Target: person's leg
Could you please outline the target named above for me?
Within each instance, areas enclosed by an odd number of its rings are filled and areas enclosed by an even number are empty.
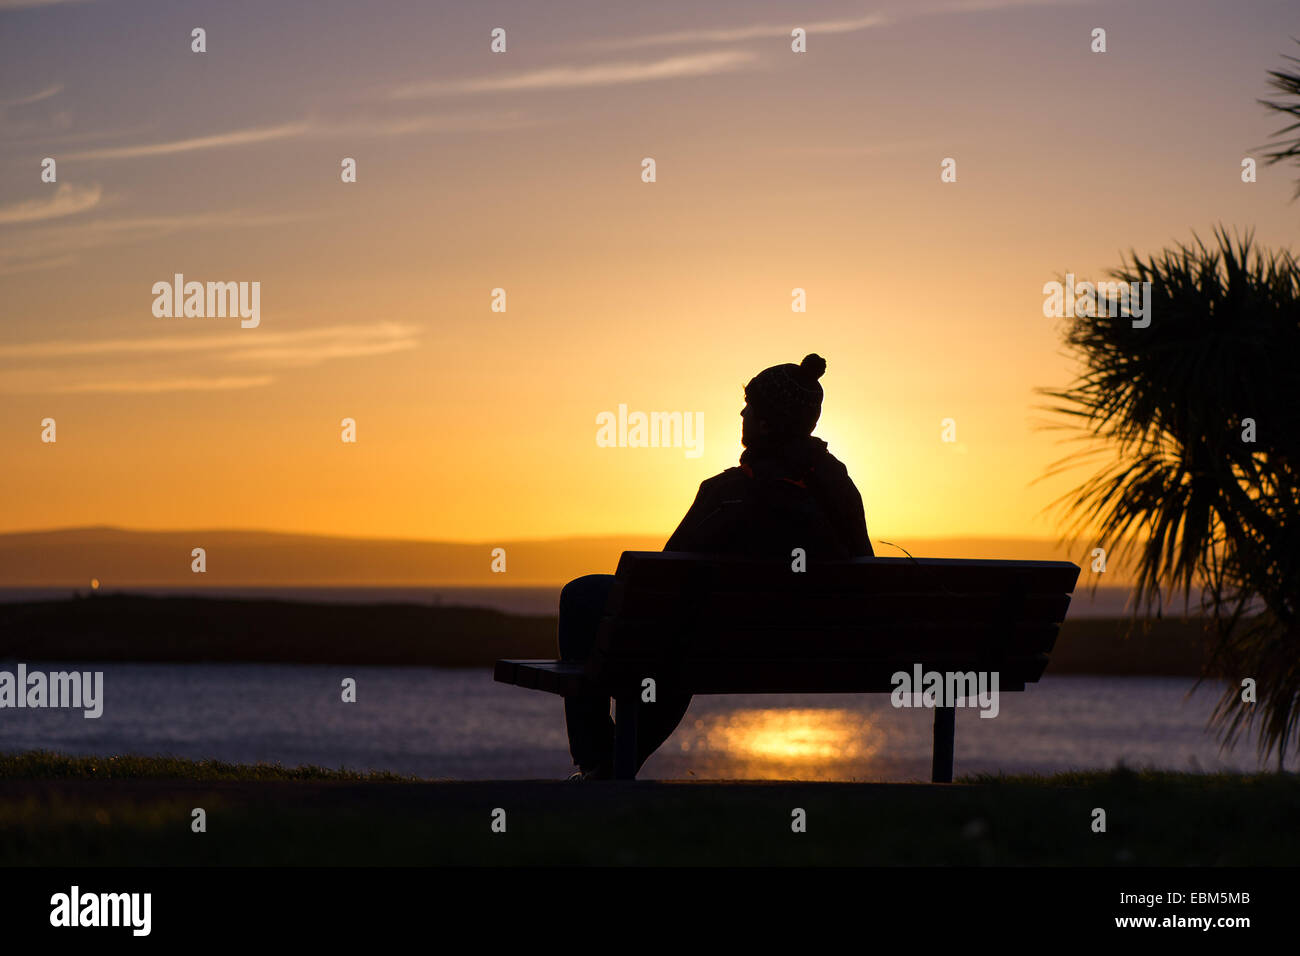
[[[587,575],[571,581],[562,589],[559,604],[558,642],[561,660],[579,662],[587,660],[594,648],[599,621],[614,579],[614,575]],[[590,696],[569,696],[564,699],[565,714],[572,758],[577,766],[584,771],[609,768],[612,764],[614,725],[610,715],[610,700],[608,696],[594,695]]]
[[[690,695],[666,694],[659,692],[655,703],[641,703],[638,712],[637,740],[638,744],[638,770],[653,752],[659,748],[671,735],[679,724],[686,712],[692,699]]]

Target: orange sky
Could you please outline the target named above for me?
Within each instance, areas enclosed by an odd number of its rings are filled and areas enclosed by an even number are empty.
[[[1290,203],[1292,169],[1260,166],[1259,183],[1242,184],[1239,165],[1281,124],[1256,104],[1295,31],[1282,5],[980,3],[976,5],[666,4],[620,11],[577,4],[393,5],[377,18],[355,4],[223,5],[220,10],[107,1],[0,11],[4,80],[0,119],[0,450],[0,531],[99,524],[144,528],[222,527],[466,540],[672,530],[702,479],[736,462],[742,384],[763,367],[818,352],[828,360],[821,435],[863,490],[872,538],[1057,535],[1043,509],[1069,482],[1032,483],[1063,449],[1036,427],[1035,388],[1069,382],[1058,322],[1042,317],[1042,284],[1068,271],[1098,279],[1131,248],[1147,253],[1220,223],[1255,228],[1265,246],[1291,243],[1300,209]],[[261,282],[261,324],[254,330],[224,318],[155,318],[151,286],[180,272],[189,279]],[[703,450],[597,447],[596,415],[628,408],[704,413]],[[190,52],[190,29],[207,23],[208,53]],[[789,28],[808,28],[808,53],[790,52]],[[1089,53],[1089,31],[1107,27],[1109,52]],[[488,51],[491,27],[507,28],[507,53]],[[339,182],[343,156],[358,159],[358,183]],[[44,156],[58,159],[58,184],[39,181]],[[955,157],[959,181],[940,183],[939,162]],[[341,418],[357,420],[359,442],[340,442]],[[807,289],[808,312],[790,311],[792,288]],[[44,417],[57,419],[57,444],[40,442]],[[656,158],[658,182],[640,180],[645,156]],[[495,287],[507,290],[507,312],[489,310]],[[958,442],[941,442],[942,419],[955,419]]]

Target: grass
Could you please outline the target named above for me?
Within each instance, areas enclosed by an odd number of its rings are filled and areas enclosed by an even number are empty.
[[[180,758],[119,755],[100,757],[79,757],[38,750],[14,754],[0,754],[0,779],[53,780],[65,779],[98,780],[165,779],[199,781],[314,781],[381,782],[418,781],[419,777],[376,771],[363,772],[306,765],[288,768],[278,764],[236,764],[213,760],[189,760]]]
[[[0,865],[528,865],[532,864],[681,865],[1292,865],[1300,855],[1300,777],[1294,774],[1206,775],[1123,770],[1038,776],[975,776],[950,785],[766,782],[702,782],[428,781],[388,774],[140,757],[81,758],[34,752],[0,757]],[[192,809],[206,810],[207,833],[191,832]],[[1092,832],[1093,808],[1106,810],[1106,833]],[[806,811],[807,832],[791,831],[792,811]],[[490,826],[496,809],[506,812],[506,833],[495,833]]]

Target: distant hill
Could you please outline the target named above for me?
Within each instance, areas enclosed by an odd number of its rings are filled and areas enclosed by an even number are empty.
[[[559,584],[585,573],[612,571],[623,550],[661,550],[667,537],[634,534],[476,543],[334,537],[258,531],[210,530],[155,532],[96,527],[0,534],[0,587],[87,587],[93,577],[106,589],[137,587],[212,587],[409,586],[534,586]],[[962,538],[901,540],[890,537],[916,557],[1074,560],[1084,566],[1088,548],[1071,557],[1051,541],[1032,539]],[[206,552],[207,573],[199,575],[191,571],[191,549],[202,547]],[[498,547],[506,550],[506,573],[491,572],[492,550]],[[903,556],[899,549],[872,542],[880,556]],[[1105,583],[1117,585],[1127,582],[1113,567]]]

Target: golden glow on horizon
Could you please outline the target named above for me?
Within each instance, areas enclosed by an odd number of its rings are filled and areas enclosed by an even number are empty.
[[[1129,248],[1150,252],[1226,217],[1278,246],[1295,234],[1289,177],[1279,171],[1246,188],[1215,151],[1190,148],[1206,128],[1222,143],[1264,143],[1272,129],[1254,104],[1281,49],[1280,13],[1224,21],[1216,31],[1146,8],[1126,22],[1126,49],[1152,49],[1154,58],[1095,57],[1071,37],[1068,8],[941,10],[916,18],[899,2],[880,23],[816,34],[806,57],[790,54],[779,4],[756,2],[728,18],[684,4],[650,19],[620,10],[567,18],[520,3],[511,35],[529,38],[499,59],[465,38],[478,21],[458,22],[432,61],[430,13],[418,6],[381,18],[303,15],[281,4],[243,38],[243,68],[213,85],[185,46],[160,63],[151,36],[185,24],[183,12],[155,11],[146,31],[112,5],[77,5],[76,15],[113,33],[102,49],[68,45],[56,11],[29,18],[27,41],[9,44],[11,75],[29,80],[0,111],[0,227],[5,320],[0,326],[0,532],[105,524],[142,529],[231,528],[472,542],[625,533],[668,536],[704,479],[737,462],[743,383],[763,368],[817,352],[828,360],[820,435],[860,487],[872,537],[1058,537],[1059,523],[1043,509],[1088,472],[1035,482],[1066,449],[1036,425],[1039,386],[1063,387],[1077,371],[1062,353],[1059,323],[1042,317],[1042,283],[1068,272],[1099,277]],[[197,281],[260,281],[262,322],[153,318],[151,286],[178,273]],[[597,448],[595,417],[623,403],[635,410],[704,413],[704,454],[690,459],[679,449]],[[1118,116],[1136,88],[1166,96],[1140,145],[1115,123],[1063,140],[1062,117]],[[29,176],[32,156],[59,155],[58,187]],[[1164,82],[1201,56],[1221,62],[1230,49],[1233,67]],[[862,12],[831,2],[815,22],[855,22]],[[358,158],[358,182],[339,181],[340,157]],[[958,182],[940,184],[939,161],[957,157]],[[655,156],[659,181],[641,183],[640,162]],[[58,420],[58,443],[39,441],[44,418]],[[791,312],[791,289],[806,289],[807,313]],[[344,417],[357,421],[357,443],[339,441]],[[496,287],[507,289],[507,312],[490,311]],[[945,418],[956,420],[957,442],[940,440]],[[1080,84],[1102,59],[1114,72]],[[321,68],[346,56],[350,70]]]

